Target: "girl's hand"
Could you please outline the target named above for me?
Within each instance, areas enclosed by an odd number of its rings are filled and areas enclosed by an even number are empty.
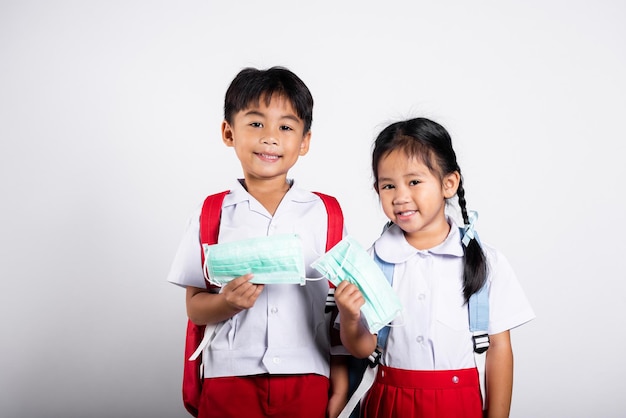
[[[341,314],[343,320],[358,321],[360,318],[360,308],[365,304],[365,300],[362,294],[356,285],[344,280],[339,285],[335,290],[335,300],[338,308]]]
[[[222,288],[221,292],[223,295],[227,304],[234,310],[239,311],[250,308],[254,305],[264,286],[263,284],[254,284],[249,281],[253,278],[253,274],[250,273],[232,280]]]

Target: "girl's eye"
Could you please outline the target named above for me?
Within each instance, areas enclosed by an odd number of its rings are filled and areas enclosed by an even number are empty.
[[[391,184],[385,184],[380,187],[381,190],[390,190],[394,188],[395,187]]]
[[[410,186],[414,186],[420,183],[420,181],[418,180],[411,180],[409,183]]]

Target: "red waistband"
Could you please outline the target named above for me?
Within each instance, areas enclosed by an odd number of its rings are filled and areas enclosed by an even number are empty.
[[[477,368],[472,368],[456,370],[419,371],[394,368],[380,365],[377,373],[376,382],[384,384],[399,387],[408,387],[418,389],[451,389],[468,386],[479,386],[479,380]]]

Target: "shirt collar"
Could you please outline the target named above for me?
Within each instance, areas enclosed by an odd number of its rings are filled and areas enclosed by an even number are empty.
[[[245,201],[252,202],[257,202],[255,198],[250,195],[243,185],[243,179],[238,179],[234,184],[224,203],[224,206],[236,205]],[[287,201],[300,202],[300,203],[313,201],[318,198],[312,193],[299,188],[296,186],[296,182],[292,179],[288,179],[288,182],[292,184],[282,201]]]
[[[432,248],[425,250],[419,250],[409,244],[404,236],[403,231],[395,224],[388,228],[374,244],[374,248],[378,256],[383,260],[390,263],[398,264],[406,261],[417,253],[441,255],[447,255],[457,257],[461,257],[465,254],[462,246],[459,228],[451,217],[447,217],[447,221],[451,228],[449,234],[443,242]]]

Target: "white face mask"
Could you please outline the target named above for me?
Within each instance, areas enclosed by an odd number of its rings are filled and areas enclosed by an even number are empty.
[[[392,321],[395,317],[399,315],[402,309],[401,303],[383,273],[370,256],[357,241],[348,236],[341,241],[311,265],[314,268],[324,275],[337,287],[341,281],[346,280],[357,286],[365,299],[365,303],[360,310],[367,321],[370,332],[374,334]]]
[[[294,234],[282,234],[255,238],[211,245],[203,244],[203,248],[205,256],[204,269],[205,276],[210,283],[221,287],[233,279],[249,273],[254,273],[251,283],[262,284],[305,284],[305,273],[302,243],[298,235]]]

